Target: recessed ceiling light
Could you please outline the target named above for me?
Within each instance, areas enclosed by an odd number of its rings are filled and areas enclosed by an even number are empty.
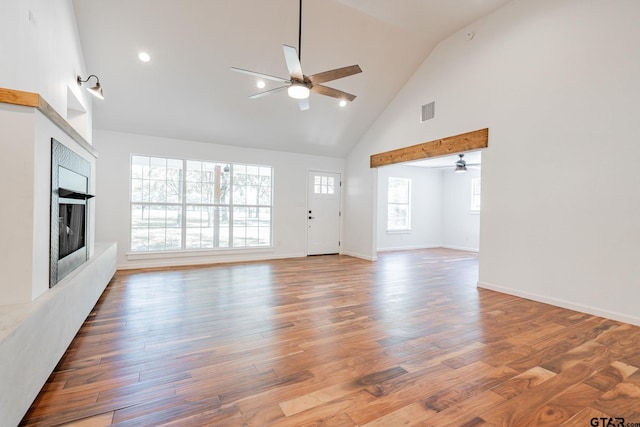
[[[263,80],[258,80],[256,84],[258,88],[262,89],[263,88],[267,85],[266,84]]]
[[[150,56],[148,53],[144,52],[140,52],[138,55],[139,60],[143,62],[149,62],[150,60]]]
[[[342,107],[343,107],[347,105],[347,101],[346,100],[342,100],[339,102],[339,106]]]

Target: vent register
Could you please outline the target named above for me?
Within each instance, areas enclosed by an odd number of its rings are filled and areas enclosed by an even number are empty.
[[[422,123],[429,120],[434,118],[435,116],[435,101],[432,101],[432,102],[422,105],[421,110],[421,118],[420,122]]]

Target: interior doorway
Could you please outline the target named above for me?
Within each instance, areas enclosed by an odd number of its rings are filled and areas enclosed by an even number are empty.
[[[399,163],[378,168],[377,202],[376,251],[406,250],[441,247],[466,251],[479,252],[480,244],[480,201],[481,175],[481,151],[463,153],[467,170],[455,172],[460,155],[438,157],[417,162]],[[394,184],[398,179],[408,181],[411,192],[405,208],[409,210],[409,226],[404,230],[398,230],[393,228],[394,209],[398,209],[398,201],[403,201],[394,194]]]
[[[340,252],[341,182],[341,175],[337,173],[316,171],[308,171],[307,228],[307,255],[314,255],[335,254]]]

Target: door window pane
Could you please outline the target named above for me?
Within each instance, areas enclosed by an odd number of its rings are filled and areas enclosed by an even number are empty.
[[[333,195],[335,192],[335,187],[336,185],[335,178],[331,176],[316,175],[314,178],[314,186],[313,186],[315,194],[322,194]]]

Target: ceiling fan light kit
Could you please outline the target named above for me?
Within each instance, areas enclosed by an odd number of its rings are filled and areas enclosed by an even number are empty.
[[[310,93],[310,89],[305,85],[301,83],[292,83],[287,89],[289,97],[296,99],[305,99],[309,97]]]
[[[288,79],[269,75],[253,71],[235,67],[231,67],[231,70],[263,79],[274,80],[286,85],[255,94],[250,96],[251,100],[287,89],[287,92],[290,97],[298,100],[299,108],[303,111],[309,109],[309,104],[308,99],[311,92],[340,99],[340,107],[345,106],[347,101],[353,101],[356,96],[346,92],[326,86],[321,84],[363,72],[358,65],[354,65],[326,71],[307,76],[303,74],[300,58],[301,44],[302,6],[302,0],[299,0],[299,38],[298,49],[287,45],[283,45],[283,51],[287,67],[290,75]]]

